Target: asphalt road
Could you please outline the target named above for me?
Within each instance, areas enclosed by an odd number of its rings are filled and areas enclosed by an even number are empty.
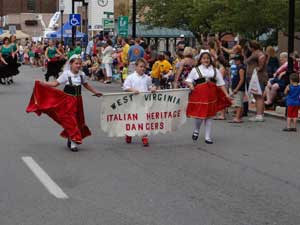
[[[254,123],[246,122],[239,126],[216,120],[213,125],[213,135],[215,144],[207,146],[204,142],[203,136],[196,144],[190,139],[194,121],[188,121],[178,132],[150,137],[150,147],[143,148],[139,139],[135,138],[131,145],[124,144],[123,138],[108,138],[100,129],[99,98],[92,97],[90,93],[84,92],[86,121],[94,135],[85,140],[78,153],[72,153],[65,146],[65,141],[59,137],[61,129],[46,116],[37,117],[33,114],[26,114],[25,110],[31,95],[34,79],[42,79],[42,70],[22,66],[20,75],[15,78],[15,85],[0,87],[0,225],[276,225],[300,225],[300,133],[284,133],[280,130],[286,125],[283,120],[268,118],[265,123]],[[23,161],[21,157],[31,157],[43,169],[68,197],[67,199],[56,198],[47,190]],[[120,91],[120,85],[116,84],[106,86],[97,82],[90,82],[102,91]]]

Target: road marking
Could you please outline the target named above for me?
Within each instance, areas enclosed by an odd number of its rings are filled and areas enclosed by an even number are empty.
[[[39,180],[45,187],[49,192],[57,198],[62,199],[68,199],[68,197],[63,191],[51,178],[34,160],[32,157],[24,156],[26,157],[22,157],[22,159],[24,162],[30,169]]]

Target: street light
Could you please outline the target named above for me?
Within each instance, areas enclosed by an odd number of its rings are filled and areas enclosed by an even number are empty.
[[[64,0],[60,0],[60,7],[59,5],[61,16],[61,43],[63,43],[63,15],[65,7],[64,2]]]

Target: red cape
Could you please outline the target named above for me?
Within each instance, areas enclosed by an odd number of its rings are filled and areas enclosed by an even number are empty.
[[[215,116],[217,112],[222,110],[231,105],[231,101],[226,97],[224,93],[221,89],[220,87],[216,86],[216,84],[212,82],[204,82],[206,83],[196,85],[189,97],[189,100],[187,108],[187,117],[190,117],[203,119],[213,117]]]
[[[63,133],[62,131],[61,136],[65,138],[69,138],[76,143],[80,144],[84,138],[91,135],[90,129],[86,126],[84,116],[82,97],[78,96],[79,97],[69,95],[60,90],[43,85],[38,81],[36,81],[31,98],[26,110],[27,113],[34,112],[39,116],[43,113],[46,114],[64,128]]]

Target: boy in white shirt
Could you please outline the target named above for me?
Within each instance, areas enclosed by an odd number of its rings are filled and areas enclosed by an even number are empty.
[[[145,74],[145,73],[147,62],[142,58],[135,61],[135,72],[129,75],[126,79],[124,83],[123,88],[125,91],[132,92],[136,94],[138,94],[141,92],[147,92],[149,91],[154,92],[156,89],[152,85],[152,81],[150,77]],[[143,146],[149,146],[149,143],[147,135],[143,135],[142,140]],[[132,142],[132,137],[126,135],[126,141],[128,144]]]

